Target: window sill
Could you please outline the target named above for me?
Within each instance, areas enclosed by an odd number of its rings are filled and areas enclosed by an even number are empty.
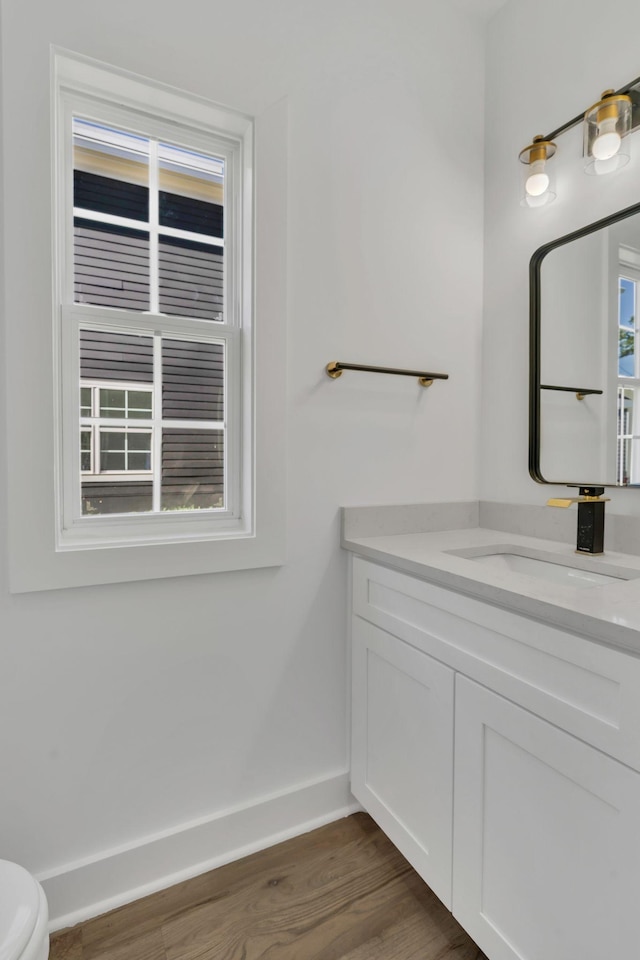
[[[185,514],[181,512],[160,517],[156,515],[125,517],[121,516],[106,516],[85,518],[69,529],[59,531],[56,548],[59,552],[141,546],[147,547],[206,541],[212,543],[224,543],[244,539],[251,539],[255,536],[249,524],[231,517],[221,519],[198,515],[198,510]]]
[[[235,571],[281,565],[285,562],[283,524],[275,519],[258,533],[213,540],[209,539],[130,545],[98,544],[55,551],[42,548],[29,550],[30,537],[11,545],[11,591],[16,593],[92,585]]]

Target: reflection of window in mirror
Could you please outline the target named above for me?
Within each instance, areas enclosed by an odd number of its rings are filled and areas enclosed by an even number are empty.
[[[638,286],[640,282],[640,251],[620,244],[618,257],[617,328],[617,444],[616,475],[617,483],[625,485],[640,483],[640,342],[638,338]]]

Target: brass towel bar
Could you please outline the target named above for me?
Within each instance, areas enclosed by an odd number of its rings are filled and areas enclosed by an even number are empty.
[[[585,396],[594,395],[602,395],[604,390],[598,389],[590,389],[561,386],[545,385],[541,384],[540,389],[575,393],[578,400],[582,400]]]
[[[430,387],[435,379],[447,381],[449,374],[424,372],[419,371],[385,367],[346,363],[338,361],[332,361],[326,367],[326,372],[329,377],[336,379],[342,375],[343,370],[350,370],[416,377],[418,381],[423,387]]]

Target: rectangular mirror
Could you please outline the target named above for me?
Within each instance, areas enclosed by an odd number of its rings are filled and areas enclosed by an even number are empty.
[[[640,486],[640,321],[637,306],[640,302],[640,203],[539,248],[530,262],[530,403],[529,472],[537,482],[579,485]]]

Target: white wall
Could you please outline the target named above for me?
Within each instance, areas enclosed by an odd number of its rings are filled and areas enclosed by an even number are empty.
[[[640,138],[634,133],[634,158],[624,169],[608,177],[591,177],[583,174],[580,127],[558,138],[557,171],[557,200],[546,208],[530,209],[519,207],[519,153],[537,133],[545,134],[588,108],[606,88],[618,88],[639,74],[637,37],[640,31],[640,6],[633,0],[614,0],[604,5],[593,0],[540,0],[533,7],[530,0],[511,0],[490,23],[488,32],[486,110],[485,303],[483,347],[482,460],[480,495],[487,499],[540,504],[567,488],[537,486],[527,473],[528,395],[528,259],[540,245],[640,200]],[[612,494],[612,509],[617,513],[640,514],[640,492],[620,489]]]
[[[24,198],[20,222],[6,222],[8,275],[16,255],[30,259],[34,284],[3,318],[6,324],[31,324],[34,339],[50,337],[49,150],[49,42],[254,113],[285,96],[289,98],[288,562],[283,568],[9,596],[4,555],[0,583],[0,855],[45,872],[203,816],[346,769],[346,561],[338,545],[338,505],[466,499],[476,497],[482,254],[483,37],[481,29],[445,0],[182,0],[111,0],[107,5],[77,0],[2,0],[5,189]],[[450,373],[452,379],[425,392],[412,381],[351,373],[331,382],[322,369],[334,359],[404,366],[423,365]],[[47,368],[32,389],[49,405],[52,376]]]

